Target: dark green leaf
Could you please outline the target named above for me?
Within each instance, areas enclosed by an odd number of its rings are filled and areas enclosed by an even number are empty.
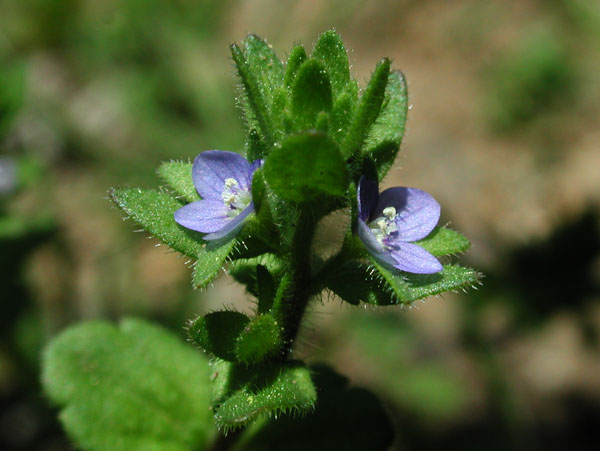
[[[342,146],[342,153],[346,159],[356,153],[363,145],[368,136],[372,126],[380,113],[385,96],[386,88],[390,71],[390,63],[389,59],[385,58],[377,65],[368,85],[363,94],[348,133]]]
[[[158,169],[157,173],[173,190],[187,201],[193,202],[201,199],[195,188],[192,177],[192,164],[180,161],[172,161],[170,162],[163,162]]]
[[[310,56],[321,61],[327,70],[331,84],[333,93],[335,98],[339,96],[350,81],[350,75],[348,59],[345,47],[339,35],[333,29],[321,34]]]
[[[236,341],[235,348],[235,354],[237,361],[249,365],[256,365],[271,357],[275,356],[282,349],[282,343],[280,327],[274,317],[269,314],[262,314],[253,318],[240,333]]]
[[[361,451],[365,450],[382,451],[389,449],[395,436],[392,424],[381,403],[372,393],[362,388],[348,387],[348,380],[323,365],[310,367],[319,396],[315,410],[300,418],[294,415],[284,415],[279,418],[265,418],[250,426],[240,438],[234,449],[252,451],[327,451],[334,450]]]
[[[285,77],[285,83],[286,87],[291,88],[295,79],[298,70],[307,57],[305,49],[302,45],[296,45],[292,50],[287,61]]]
[[[389,76],[385,92],[385,96],[381,111],[370,131],[365,143],[365,154],[370,155],[374,160],[378,168],[379,180],[382,180],[392,165],[395,159],[401,144],[404,133],[408,109],[408,102],[406,82],[402,73],[398,71],[393,71]]]
[[[258,159],[264,158],[264,157],[268,152],[268,150],[258,131],[254,127],[248,131],[248,136],[246,144],[246,157],[248,161],[253,162]]]
[[[280,148],[275,148],[266,161],[263,169],[266,181],[273,190],[284,199],[296,202],[310,201],[323,196],[344,196],[348,185],[348,176],[345,162],[340,154],[337,144],[325,135],[320,133],[304,133],[297,135],[291,136],[285,140]]]
[[[470,241],[460,233],[444,227],[436,227],[425,239],[421,240],[416,243],[437,257],[465,252],[470,246]]]
[[[330,135],[333,136],[340,145],[342,144],[345,137],[354,114],[356,99],[356,92],[351,89],[346,89],[336,100],[332,107],[332,111],[330,115]]]
[[[105,322],[84,323],[70,328],[54,339],[44,352],[42,380],[45,391],[51,400],[61,408],[60,419],[72,440],[82,449],[105,450],[173,450],[206,449],[214,428],[209,407],[209,365],[201,354],[167,331],[139,320],[125,320],[117,327]]]
[[[298,130],[304,130],[314,128],[316,123],[317,117],[320,112],[327,112],[331,111],[332,105],[332,98],[331,85],[326,71],[321,62],[313,59],[309,59],[303,63],[299,69],[293,86],[291,108],[294,117],[294,121]]]
[[[271,46],[258,36],[250,34],[244,42],[244,53],[250,69],[257,81],[267,105],[272,105],[276,90],[283,87],[285,74],[283,65],[273,50]]]
[[[213,408],[217,426],[222,429],[227,430],[245,426],[260,416],[279,415],[284,412],[300,414],[311,410],[316,402],[317,394],[311,379],[309,370],[301,363],[292,361],[276,365],[253,367],[221,361],[216,361],[213,365],[215,377],[213,384]]]
[[[250,320],[247,316],[241,313],[233,311],[218,311],[201,316],[190,322],[188,329],[189,336],[205,350],[210,353],[224,360],[231,361],[236,361],[236,356],[235,351],[236,341]]]

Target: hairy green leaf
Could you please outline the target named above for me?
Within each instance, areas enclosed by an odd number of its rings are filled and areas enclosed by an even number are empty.
[[[280,327],[274,317],[267,313],[255,316],[241,332],[238,337],[235,344],[235,354],[237,361],[250,365],[258,364],[270,357],[276,355],[282,346]]]
[[[224,360],[231,361],[236,361],[235,349],[234,351],[237,338],[251,320],[245,315],[235,311],[218,311],[197,318],[189,323],[188,330],[189,336],[206,351]]]
[[[210,392],[208,363],[202,355],[169,332],[139,320],[123,320],[117,328],[106,322],[85,323],[69,328],[52,341],[44,351],[42,381],[46,393],[53,402],[61,408],[60,419],[72,440],[82,449],[105,450],[173,450],[206,449],[214,428],[209,407]]]
[[[257,81],[262,93],[263,98],[269,106],[273,104],[275,93],[277,89],[283,87],[285,73],[283,65],[269,44],[258,36],[251,34],[243,41],[244,53],[250,69]]]
[[[249,426],[236,444],[235,450],[256,451],[260,450],[281,451],[300,451],[304,450],[319,451],[339,450],[356,451],[368,450],[377,451],[387,450],[391,446],[394,436],[393,426],[380,401],[370,392],[364,389],[348,386],[348,380],[323,365],[315,365],[310,368],[319,397],[315,410],[299,418],[294,415],[283,415],[277,419],[265,418]]]
[[[302,45],[296,45],[292,50],[288,58],[286,66],[285,81],[285,86],[289,88],[292,87],[298,70],[307,57],[305,49]]]
[[[370,131],[373,124],[380,113],[385,96],[386,88],[390,71],[390,59],[384,58],[376,67],[367,87],[364,92],[361,98],[356,112],[348,133],[342,146],[342,153],[346,159],[355,154],[363,145]]]
[[[233,252],[237,243],[235,239],[224,243],[213,241],[203,245],[202,250],[197,256],[197,260],[194,265],[192,280],[194,288],[202,288],[214,280]]]
[[[408,102],[406,82],[402,73],[398,71],[392,71],[389,76],[381,111],[370,131],[365,143],[365,154],[371,156],[377,165],[378,170],[379,180],[382,180],[392,165],[396,157],[400,147],[404,133],[408,109]]]
[[[314,59],[309,59],[300,66],[292,90],[291,110],[294,116],[295,123],[298,130],[303,130],[310,129],[315,127],[318,115],[322,112],[329,112],[332,107],[332,94],[330,81],[326,71],[322,63]]]
[[[311,57],[321,61],[325,67],[329,76],[333,93],[335,98],[339,96],[350,81],[350,73],[347,53],[343,42],[338,34],[333,30],[329,30],[321,35],[315,45]]]
[[[284,412],[297,414],[304,413],[312,409],[316,402],[317,394],[311,379],[309,370],[300,362],[291,361],[279,364],[248,367],[241,364],[234,364],[223,361],[215,361],[213,365],[215,378],[213,382],[213,407],[216,423],[219,428],[226,430],[242,427],[248,424],[260,416],[278,415]]]
[[[201,199],[195,188],[192,177],[192,164],[180,161],[172,161],[170,162],[163,162],[158,168],[157,173],[175,192],[188,202],[193,202]]]
[[[273,190],[284,199],[299,203],[314,200],[323,196],[343,196],[346,191],[349,181],[345,162],[340,154],[337,144],[326,135],[321,133],[309,132],[288,137],[283,143],[281,147],[274,149],[265,163],[263,170],[266,181]]]

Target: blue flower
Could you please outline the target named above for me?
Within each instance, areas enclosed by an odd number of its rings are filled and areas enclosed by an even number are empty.
[[[440,215],[440,206],[430,194],[416,188],[396,187],[387,189],[379,194],[377,182],[362,177],[359,183],[358,192],[358,234],[368,251],[379,260],[402,271],[420,274],[428,274],[440,272],[443,268],[439,261],[427,251],[413,242],[425,238],[434,228],[438,222]]]
[[[209,240],[220,239],[238,232],[243,225],[244,220],[254,211],[251,194],[251,182],[254,171],[263,164],[261,159],[250,164],[243,156],[233,152],[213,150],[200,153],[194,161],[192,169],[192,177],[194,185],[202,200],[191,203],[175,211],[174,218],[177,223],[186,228],[206,234],[202,239]]]

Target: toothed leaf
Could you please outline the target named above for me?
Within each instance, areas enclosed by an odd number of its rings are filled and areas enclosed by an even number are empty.
[[[245,426],[260,416],[278,415],[284,412],[299,414],[310,411],[316,403],[317,394],[308,369],[300,362],[291,361],[284,363],[254,367],[248,367],[242,364],[233,364],[223,361],[214,361],[213,366],[215,377],[213,384],[213,409],[217,426],[221,429],[228,430]]]
[[[175,160],[174,162],[163,162],[157,170],[157,174],[179,195],[188,202],[193,202],[201,199],[195,188],[192,178],[192,164]]]
[[[81,449],[106,450],[158,450],[183,451],[193,449],[206,449],[215,429],[209,408],[210,392],[208,362],[199,352],[168,331],[140,320],[127,319],[115,326],[106,322],[88,322],[69,328],[52,341],[43,354],[42,384],[47,395],[61,410],[60,419],[68,435]]]

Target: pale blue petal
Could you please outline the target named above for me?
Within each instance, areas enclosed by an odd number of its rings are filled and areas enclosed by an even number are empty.
[[[358,224],[358,234],[361,240],[367,249],[369,253],[381,261],[389,265],[393,266],[397,263],[392,257],[389,251],[385,250],[382,244],[377,240],[368,226],[363,220],[359,219]]]
[[[231,218],[227,216],[228,209],[224,204],[222,200],[205,199],[188,204],[174,212],[174,220],[180,225],[186,228],[203,233],[209,233],[216,232],[227,226],[230,221],[231,223]]]
[[[403,242],[401,243],[397,243],[397,247],[391,251],[391,256],[395,261],[393,264],[394,267],[402,271],[419,274],[428,274],[440,272],[443,268],[440,262],[431,254],[420,246],[410,243]]]
[[[245,158],[238,154],[233,152],[214,150],[209,150],[199,154],[194,161],[192,172],[192,177],[195,187],[199,194],[204,199],[211,199],[220,200],[224,189],[224,183],[227,178],[232,178],[237,181],[241,190],[249,191],[251,174],[250,164]]]
[[[203,239],[206,240],[217,240],[228,236],[232,236],[236,234],[240,231],[243,226],[244,221],[248,216],[248,215],[254,211],[254,207],[252,201],[240,214],[230,220],[224,227],[219,230],[204,236]]]

